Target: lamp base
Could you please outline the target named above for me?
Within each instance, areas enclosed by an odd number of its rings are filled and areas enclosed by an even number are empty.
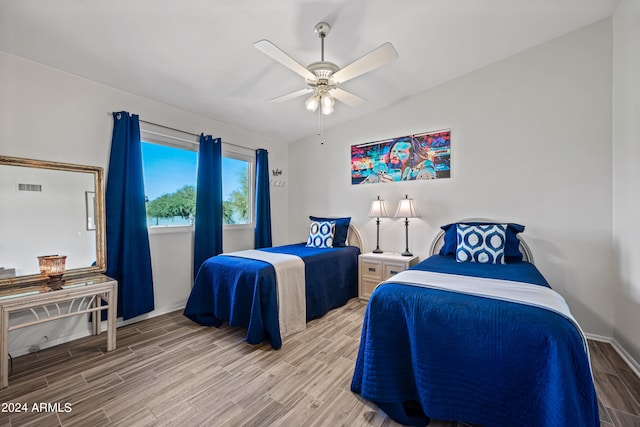
[[[383,253],[383,251],[379,248],[374,249],[372,252],[375,253]]]
[[[407,250],[406,250],[400,254],[403,256],[413,256],[413,254]]]

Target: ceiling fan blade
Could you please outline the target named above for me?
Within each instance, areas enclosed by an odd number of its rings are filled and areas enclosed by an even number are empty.
[[[275,103],[284,102],[297,97],[305,95],[314,91],[314,89],[310,88],[305,88],[300,90],[281,96],[268,100]]]
[[[333,88],[330,93],[333,97],[338,100],[344,103],[353,108],[357,108],[366,102],[366,99],[358,96],[339,88]]]
[[[290,56],[279,48],[269,41],[264,39],[254,43],[254,47],[272,58],[303,77],[308,80],[316,80],[316,76]]]
[[[391,43],[387,42],[367,54],[341,69],[332,75],[331,79],[334,84],[339,84],[382,66],[395,60],[399,55]]]

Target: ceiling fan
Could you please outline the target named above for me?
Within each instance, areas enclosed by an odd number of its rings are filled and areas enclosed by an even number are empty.
[[[322,114],[326,115],[333,112],[334,98],[354,108],[363,104],[367,100],[338,87],[342,83],[394,61],[399,55],[391,43],[387,42],[343,68],[339,67],[335,64],[324,60],[324,39],[329,34],[331,27],[327,22],[320,22],[315,27],[315,32],[321,40],[321,60],[305,67],[271,42],[267,40],[261,40],[253,44],[256,48],[303,77],[308,87],[270,100],[272,102],[284,102],[311,93],[313,94],[305,102],[305,107],[310,111],[316,111],[320,105]]]

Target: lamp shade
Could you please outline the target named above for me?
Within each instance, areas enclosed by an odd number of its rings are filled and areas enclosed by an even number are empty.
[[[51,255],[45,256],[38,256],[39,266],[41,273],[47,275],[49,278],[47,285],[51,290],[61,289],[65,281],[62,278],[65,271],[65,265],[67,256]]]
[[[378,196],[377,200],[374,200],[371,205],[368,217],[374,217],[378,218],[383,217],[389,217],[384,200],[380,199],[380,196]]]
[[[40,272],[49,276],[53,276],[60,275],[64,274],[66,261],[67,256],[50,255],[48,256],[38,256]]]
[[[413,202],[413,199],[408,198],[408,195],[405,195],[405,198],[400,200],[400,202],[396,211],[394,217],[411,218],[416,218],[420,217],[420,216]]]

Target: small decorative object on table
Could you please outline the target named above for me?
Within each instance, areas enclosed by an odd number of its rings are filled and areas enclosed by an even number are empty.
[[[38,256],[40,272],[48,276],[50,280],[46,283],[48,287],[54,290],[60,289],[65,282],[62,278],[64,274],[65,270],[66,255],[47,255],[47,256]]]

